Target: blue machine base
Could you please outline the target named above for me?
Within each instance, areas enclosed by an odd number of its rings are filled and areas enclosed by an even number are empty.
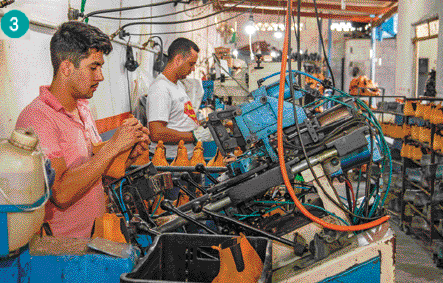
[[[66,255],[56,256],[52,255],[36,256],[31,256],[28,249],[18,256],[13,258],[0,259],[0,282],[32,283],[55,282],[78,283],[103,282],[105,283],[120,282],[120,275],[131,271],[136,262],[137,255],[133,254],[128,258],[118,258],[106,255],[98,254],[88,254],[80,256],[76,255]]]
[[[318,283],[353,283],[357,282],[374,283],[380,283],[381,277],[381,262],[380,257],[375,257],[370,260],[363,263],[355,266],[337,275],[328,278]]]

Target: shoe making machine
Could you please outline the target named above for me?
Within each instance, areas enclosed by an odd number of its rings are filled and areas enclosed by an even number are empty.
[[[320,113],[316,109],[327,99],[312,89],[308,90],[319,99],[311,105],[303,107],[295,104],[307,91],[290,83],[294,78],[292,73],[286,76],[283,103],[279,105],[278,96],[279,83],[264,85],[265,80],[260,80],[258,89],[252,92],[250,102],[210,113],[206,123],[221,154],[226,157],[226,168],[211,168],[199,164],[194,167],[156,167],[150,163],[132,170],[120,179],[108,184],[112,210],[123,218],[121,222],[122,233],[131,245],[90,242],[87,246],[118,257],[109,259],[107,255],[94,255],[102,258],[89,258],[62,276],[64,282],[83,282],[72,274],[92,272],[95,282],[103,281],[97,272],[107,281],[138,282],[211,282],[202,273],[219,268],[207,265],[210,260],[217,261],[219,255],[209,248],[213,244],[200,242],[207,237],[229,238],[240,233],[252,238],[265,239],[267,243],[259,247],[265,271],[259,282],[386,282],[394,282],[394,254],[395,238],[384,215],[383,204],[390,184],[383,184],[382,172],[390,166],[390,154],[379,125],[366,105],[357,99],[343,94],[330,97],[334,105]],[[6,265],[17,266],[14,279],[31,270],[35,273],[38,266],[46,262],[25,248],[12,258],[3,260],[0,270]],[[366,186],[355,191],[348,177],[349,171],[366,167]],[[168,199],[159,202],[159,196],[176,187],[189,198],[189,202],[179,205]],[[56,254],[52,255],[57,268],[89,255],[84,253],[61,258]],[[200,245],[186,250],[183,256],[168,257],[154,248],[170,249],[178,253],[186,243]],[[196,182],[192,176],[203,175],[203,182]],[[325,88],[333,89],[329,81],[321,81]],[[240,148],[244,154],[234,157],[233,152]],[[19,260],[26,263],[26,268],[21,267]],[[160,207],[164,213],[153,213]],[[192,267],[198,259],[202,263]],[[184,242],[184,236],[192,237]],[[253,247],[259,245],[252,240]]]

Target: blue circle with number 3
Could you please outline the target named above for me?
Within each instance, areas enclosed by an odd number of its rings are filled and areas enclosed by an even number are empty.
[[[16,10],[11,10],[4,15],[1,19],[1,28],[5,35],[11,38],[19,38],[26,34],[29,28],[29,20],[27,16],[23,12]]]

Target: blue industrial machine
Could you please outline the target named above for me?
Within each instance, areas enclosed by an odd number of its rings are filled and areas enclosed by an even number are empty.
[[[233,157],[233,152],[240,147],[244,154],[230,159],[225,168],[211,168],[200,165],[193,167],[156,167],[149,163],[127,173],[124,178],[116,180],[108,185],[113,212],[126,216],[125,227],[132,245],[139,247],[140,255],[135,248],[123,258],[112,258],[108,255],[30,255],[27,250],[16,256],[0,261],[0,275],[18,282],[40,282],[42,275],[38,271],[44,263],[53,262],[57,267],[57,274],[54,278],[63,282],[85,282],[92,277],[94,282],[116,282],[121,274],[123,282],[162,282],[173,275],[163,272],[153,272],[171,264],[166,258],[158,260],[162,265],[151,269],[149,260],[141,260],[134,273],[130,273],[139,256],[155,254],[153,249],[140,242],[141,236],[154,238],[166,233],[192,231],[199,233],[232,235],[242,231],[250,236],[258,236],[273,240],[277,251],[276,258],[266,264],[276,269],[271,282],[350,282],[370,269],[373,282],[393,282],[392,243],[392,234],[386,222],[374,232],[366,231],[356,236],[327,229],[313,223],[294,207],[292,200],[286,191],[279,164],[277,144],[278,84],[264,85],[262,79],[258,89],[251,93],[253,101],[237,106],[229,106],[209,114],[208,127],[221,154],[227,157]],[[303,91],[294,89],[292,98],[289,79],[287,75],[285,86],[285,100],[283,106],[283,136],[284,158],[289,180],[304,189],[297,193],[312,214],[329,221],[350,224],[360,224],[381,216],[383,212],[379,206],[378,184],[372,184],[364,200],[348,197],[347,202],[340,201],[338,194],[331,184],[332,178],[345,179],[347,171],[365,164],[380,164],[386,157],[383,141],[376,126],[362,116],[353,98],[340,98],[339,103],[321,113],[316,112],[313,107],[303,107],[296,105],[292,101],[303,97]],[[179,265],[186,269],[202,256],[208,256],[208,260],[219,260],[205,247],[185,249],[184,262]],[[160,202],[158,198],[177,186],[191,201],[177,207],[167,200]],[[196,172],[204,174],[213,182],[208,186],[203,186],[191,177]],[[100,275],[87,278],[95,266],[100,266]],[[332,260],[338,266],[335,273],[330,272]],[[217,180],[212,176],[213,172],[225,172]],[[190,272],[184,271],[187,281],[199,278],[189,278]],[[155,213],[160,206],[165,212],[159,215]],[[226,121],[232,121],[232,128],[224,126]],[[78,278],[74,278],[75,270],[81,270]],[[310,267],[321,261],[325,261],[314,268]],[[371,238],[382,239],[375,241],[364,241]]]

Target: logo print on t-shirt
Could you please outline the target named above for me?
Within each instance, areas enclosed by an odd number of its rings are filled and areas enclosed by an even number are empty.
[[[192,105],[190,101],[189,101],[184,104],[184,113],[190,117],[197,125],[198,123],[198,121],[194,110]]]

